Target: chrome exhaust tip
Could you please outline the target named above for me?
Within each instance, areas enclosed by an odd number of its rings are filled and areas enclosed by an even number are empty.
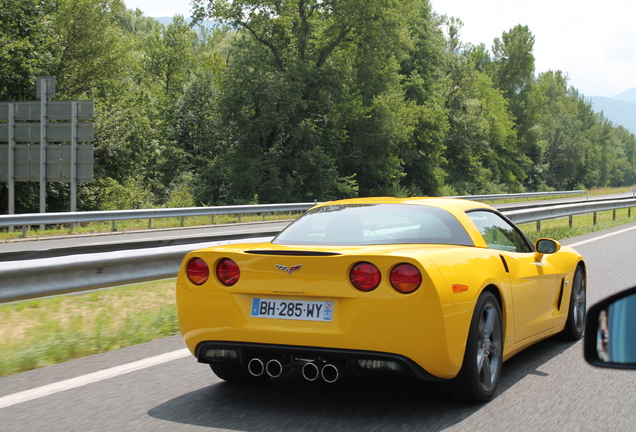
[[[250,374],[256,377],[261,376],[265,371],[265,365],[263,361],[261,359],[257,358],[252,358],[248,363],[248,367],[247,367]]]
[[[302,370],[302,376],[308,381],[312,382],[316,380],[320,377],[320,369],[318,365],[314,362],[308,362],[303,365]]]
[[[284,373],[290,369],[290,363],[284,360],[274,359],[270,359],[267,363],[265,368],[267,373],[270,377],[275,378],[280,377]]]
[[[322,368],[320,374],[323,380],[328,383],[333,383],[337,381],[344,376],[344,372],[343,367],[337,364],[327,363]]]

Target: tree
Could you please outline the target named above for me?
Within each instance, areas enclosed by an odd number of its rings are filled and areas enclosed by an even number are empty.
[[[400,75],[406,104],[409,105],[410,119],[408,126],[412,131],[409,137],[401,142],[398,148],[399,156],[403,162],[404,175],[401,182],[408,195],[439,195],[446,175],[442,167],[445,161],[443,156],[445,148],[444,142],[449,126],[441,94],[443,71],[446,52],[446,42],[443,34],[439,27],[439,19],[432,13],[429,1],[415,1],[413,5],[413,12],[406,15],[409,19],[406,24],[410,37],[404,52],[400,58]]]
[[[501,38],[496,38],[492,46],[493,62],[486,67],[490,72],[495,87],[501,90],[509,105],[510,110],[515,119],[519,150],[531,159],[532,164],[526,166],[527,176],[526,184],[532,188],[540,187],[540,176],[536,168],[541,162],[542,156],[542,149],[537,136],[535,126],[537,122],[537,104],[530,100],[534,79],[535,68],[533,51],[535,39],[527,26],[518,25],[507,32],[503,33]]]
[[[533,94],[538,104],[537,109],[540,113],[536,128],[539,132],[541,140],[545,149],[542,164],[545,169],[543,176],[549,186],[560,190],[580,188],[586,185],[592,185],[600,180],[598,176],[604,169],[598,166],[594,154],[592,138],[604,148],[606,141],[589,103],[585,102],[575,89],[568,86],[567,77],[560,71],[547,71],[538,76]]]
[[[55,8],[56,3],[52,0],[0,0],[0,100],[27,100],[35,98],[35,77],[42,74],[47,65],[52,60],[48,48],[53,34],[47,22]]]
[[[56,89],[58,98],[83,98],[96,96],[99,89],[109,85],[115,78],[123,75],[129,64],[129,54],[131,47],[124,38],[120,23],[120,16],[125,10],[122,0],[60,0],[51,21],[51,28],[55,36],[51,46],[52,60],[46,68],[46,74],[56,76]]]
[[[478,73],[476,85],[479,92],[479,96],[483,109],[483,115],[486,123],[489,148],[488,152],[481,157],[482,164],[492,173],[491,183],[500,184],[506,189],[511,192],[521,191],[523,182],[526,177],[525,169],[531,165],[531,160],[516,148],[517,138],[515,127],[514,118],[508,108],[508,102],[500,91],[494,88],[490,79],[485,73]]]
[[[323,199],[349,195],[358,189],[360,194],[396,193],[402,176],[401,161],[397,154],[398,144],[409,135],[397,130],[404,126],[401,115],[403,96],[399,78],[397,57],[404,49],[403,32],[405,3],[391,0],[297,1],[221,1],[199,2],[199,11],[240,31],[242,38],[235,43],[221,87],[220,102],[222,123],[228,126],[222,159],[230,171],[225,187],[241,200],[251,200],[255,194],[268,201]]]
[[[187,79],[193,68],[194,51],[197,41],[197,34],[189,27],[182,15],[176,15],[171,23],[166,26],[161,25],[154,28],[152,33],[145,43],[144,49],[145,55],[144,64],[146,71],[156,79],[166,95],[180,94]]]

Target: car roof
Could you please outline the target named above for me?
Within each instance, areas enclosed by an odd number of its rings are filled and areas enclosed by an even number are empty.
[[[493,207],[483,203],[469,200],[453,198],[423,197],[400,198],[390,197],[370,197],[368,198],[357,198],[334,201],[327,202],[319,204],[316,207],[332,205],[340,205],[344,204],[348,205],[363,204],[404,204],[423,205],[436,207],[446,209],[450,207],[454,207],[464,211],[475,209],[493,209]]]

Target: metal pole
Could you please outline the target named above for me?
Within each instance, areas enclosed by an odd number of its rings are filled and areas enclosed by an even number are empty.
[[[8,214],[15,214],[15,153],[14,130],[14,104],[9,102],[8,107],[8,180]],[[8,226],[8,232],[14,232],[14,226]]]
[[[71,167],[71,211],[73,212],[77,211],[77,184],[78,180],[77,159],[77,129],[78,125],[77,118],[78,105],[76,101],[72,101],[72,113],[71,111],[72,118],[71,141],[71,161],[70,159]]]
[[[46,114],[47,92],[48,80],[42,80],[40,88],[40,150],[39,148],[40,159],[39,163],[40,173],[39,179],[40,185],[40,200],[39,209],[40,213],[46,213]],[[41,224],[39,229],[43,231],[45,229],[45,225]]]
[[[77,179],[78,175],[77,164],[77,102],[73,100],[71,107],[71,149],[70,164],[71,168],[70,191],[70,212],[77,212]],[[70,231],[72,232],[74,228],[74,224],[70,223]]]

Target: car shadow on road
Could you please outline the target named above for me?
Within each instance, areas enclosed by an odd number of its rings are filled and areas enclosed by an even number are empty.
[[[151,417],[172,422],[207,427],[254,432],[317,431],[331,430],[368,431],[398,430],[403,431],[436,431],[445,429],[457,424],[487,406],[455,401],[447,386],[436,383],[419,382],[407,379],[385,379],[351,378],[332,384],[306,382],[300,375],[292,372],[281,378],[254,385],[243,385],[221,382],[180,396],[151,409],[148,413]],[[495,399],[500,396],[528,375],[546,375],[538,369],[548,361],[570,348],[576,349],[573,344],[555,339],[548,339],[531,347],[504,363],[500,384]]]

